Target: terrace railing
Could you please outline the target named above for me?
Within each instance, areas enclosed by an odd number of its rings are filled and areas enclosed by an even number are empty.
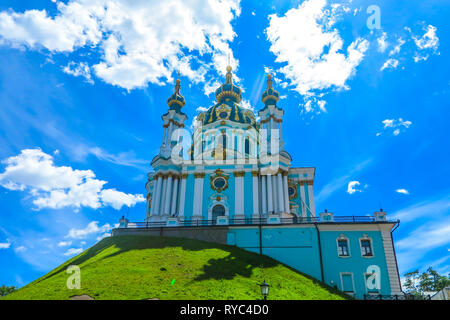
[[[189,219],[180,219],[173,225],[168,225],[167,221],[155,222],[128,222],[126,226],[122,226],[118,228],[141,228],[164,227],[168,226],[175,227],[197,227],[202,226],[245,225],[265,225],[304,224],[319,223],[323,224],[344,223],[372,223],[387,222],[394,223],[398,221],[378,221],[372,216],[334,216],[333,220],[323,220],[318,217],[305,217],[281,218],[276,222],[271,221],[266,217],[255,219],[251,218],[239,219],[227,219],[227,223],[219,223],[215,220]]]
[[[364,300],[431,300],[431,296],[429,295],[421,296],[407,295],[409,294],[399,295],[391,295],[371,294],[365,294],[364,296]]]

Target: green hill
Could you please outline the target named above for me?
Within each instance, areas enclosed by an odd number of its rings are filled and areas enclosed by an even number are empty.
[[[120,236],[106,238],[49,273],[4,298],[7,299],[68,299],[73,296],[86,294],[96,299],[250,299],[261,299],[259,285],[264,279],[271,285],[268,299],[346,299],[345,295],[271,258],[252,253],[236,247],[180,238],[141,236]],[[67,289],[66,283],[69,276],[66,272],[67,266],[76,264],[81,268],[81,289]]]

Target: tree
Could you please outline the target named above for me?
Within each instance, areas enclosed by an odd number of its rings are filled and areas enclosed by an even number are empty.
[[[4,285],[0,286],[0,297],[3,296],[5,296],[17,290],[16,289],[14,286],[8,286],[8,287]]]
[[[404,286],[405,292],[412,295],[421,297],[424,296],[424,292],[437,292],[450,285],[450,277],[441,275],[430,266],[427,270],[420,274],[418,269],[417,270],[404,274],[405,279]]]

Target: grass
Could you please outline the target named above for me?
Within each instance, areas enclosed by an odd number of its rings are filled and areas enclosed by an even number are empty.
[[[3,299],[51,299],[64,300],[76,295],[86,294],[96,299],[144,299],[157,298],[162,300],[175,299],[261,299],[259,285],[264,279],[271,285],[269,299],[305,299],[314,300],[347,299],[344,294],[271,258],[246,251],[237,247],[180,238],[145,236],[120,236],[106,238],[49,273],[6,297]],[[78,265],[81,269],[81,289],[67,289],[66,282],[69,276],[66,272],[68,265]]]

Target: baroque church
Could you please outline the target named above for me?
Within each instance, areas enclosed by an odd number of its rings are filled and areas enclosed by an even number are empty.
[[[176,80],[174,93],[167,99],[168,111],[162,115],[163,131],[160,152],[152,160],[153,171],[149,173],[146,185],[147,201],[145,221],[131,223],[125,218],[121,218],[119,227],[112,231],[113,236],[124,234],[141,234],[190,238],[237,246],[249,251],[269,256],[346,293],[359,299],[384,297],[403,299],[392,233],[399,225],[399,220],[388,220],[386,213],[381,209],[365,216],[353,216],[335,215],[326,211],[316,215],[314,203],[313,187],[315,167],[291,167],[292,158],[284,147],[282,126],[284,111],[278,104],[280,96],[273,86],[272,76],[267,75],[267,85],[261,97],[263,105],[256,116],[251,110],[241,105],[241,89],[233,83],[232,69],[228,65],[225,82],[215,90],[216,103],[205,111],[198,114],[194,122],[193,134],[184,128],[188,116],[181,110],[186,104],[180,90],[180,79]]]
[[[187,116],[181,111],[186,102],[180,91],[180,79],[176,81],[175,91],[167,101],[170,110],[162,116],[164,130],[160,153],[150,162],[155,172],[150,174],[147,186],[147,222],[168,222],[172,224],[201,221],[201,224],[215,224],[228,223],[232,220],[237,223],[261,219],[279,220],[315,217],[313,192],[314,168],[291,167],[292,158],[284,148],[282,129],[284,110],[278,106],[279,94],[273,87],[271,76],[267,76],[267,87],[261,98],[264,106],[258,113],[258,119],[251,110],[241,106],[241,89],[233,83],[232,67],[228,66],[225,81],[215,92],[216,104],[198,115],[194,124],[194,132],[190,146],[182,139],[187,138],[183,130]]]

